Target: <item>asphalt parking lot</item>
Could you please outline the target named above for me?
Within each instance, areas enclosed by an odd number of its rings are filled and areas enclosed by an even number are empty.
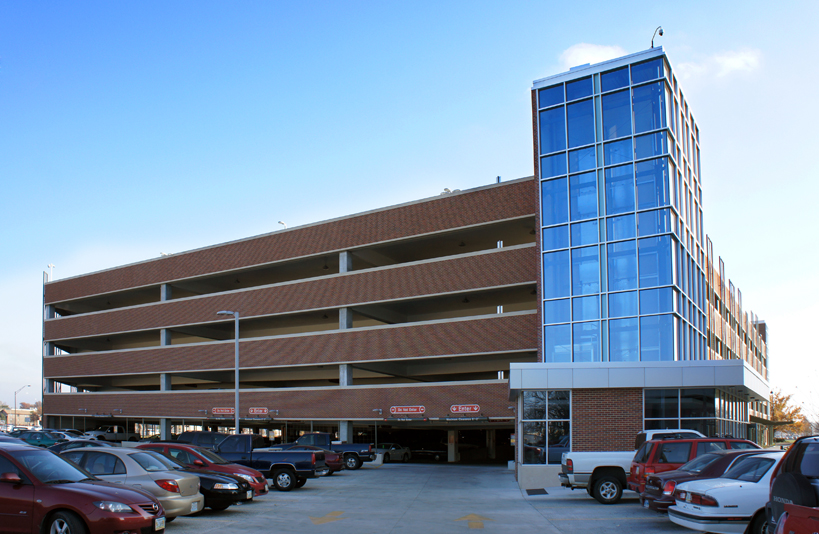
[[[582,491],[571,491],[561,487],[545,488],[547,495],[529,495],[518,488],[512,471],[500,466],[485,466],[411,463],[364,467],[356,471],[343,471],[332,476],[309,480],[304,487],[287,493],[273,491],[249,504],[232,507],[218,514],[207,510],[197,517],[180,517],[166,527],[169,534],[216,532],[268,533],[272,532],[329,533],[410,533],[465,532],[481,529],[486,532],[588,533],[593,534],[633,532],[672,533],[694,532],[671,523],[664,515],[641,508],[635,494],[629,494],[617,505],[603,506]]]

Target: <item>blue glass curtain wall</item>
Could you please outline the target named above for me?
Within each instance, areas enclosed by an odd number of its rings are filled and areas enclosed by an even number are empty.
[[[663,56],[540,89],[537,94],[541,196],[544,362],[597,361],[664,361],[705,357],[704,273],[699,248],[701,229],[701,189],[698,183],[698,147],[693,122]]]

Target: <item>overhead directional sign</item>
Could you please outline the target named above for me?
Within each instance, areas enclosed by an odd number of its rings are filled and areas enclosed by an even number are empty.
[[[480,413],[480,406],[476,404],[459,404],[450,406],[450,413]]]
[[[249,408],[249,414],[252,415],[268,415],[269,413],[269,409],[265,407],[253,407]]]
[[[211,410],[213,415],[233,415],[235,412],[233,407],[215,407]]]
[[[425,414],[425,407],[421,405],[422,406],[390,406],[390,413],[395,415],[400,414]]]

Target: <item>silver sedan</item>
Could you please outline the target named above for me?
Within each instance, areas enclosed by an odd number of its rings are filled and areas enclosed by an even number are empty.
[[[375,451],[384,455],[384,463],[392,461],[397,461],[408,462],[411,457],[411,452],[409,448],[401,446],[400,444],[394,443],[379,443]]]
[[[199,478],[193,474],[169,470],[167,462],[157,453],[140,449],[104,448],[86,448],[66,451],[60,455],[84,468],[100,479],[108,482],[124,484],[149,492],[159,500],[165,510],[166,519],[171,520],[177,516],[193,514],[202,510],[204,505],[204,497],[199,491]]]

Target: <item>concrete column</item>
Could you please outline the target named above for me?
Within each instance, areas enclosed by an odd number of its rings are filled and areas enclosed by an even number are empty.
[[[496,429],[490,429],[486,431],[486,444],[488,452],[488,459],[496,459]]]
[[[339,367],[339,385],[343,387],[344,386],[349,386],[353,385],[353,367],[349,364],[340,364]]]
[[[353,316],[351,308],[344,307],[339,309],[339,329],[351,329],[353,326]]]
[[[172,287],[167,284],[162,284],[160,288],[160,297],[161,301],[166,301],[171,300],[172,296]]]
[[[342,273],[350,272],[353,270],[352,265],[352,256],[350,252],[345,251],[340,253],[339,254],[339,272]]]
[[[171,345],[171,330],[162,328],[160,331],[160,346],[167,346]]]
[[[458,430],[448,430],[448,438],[447,442],[448,448],[448,462],[458,462],[460,459],[458,449]]]
[[[160,421],[160,438],[163,440],[171,440],[171,423],[170,419],[162,418]]]
[[[44,314],[46,319],[52,319],[56,317],[56,310],[54,306],[52,305],[46,305],[45,307]]]
[[[353,425],[353,421],[339,421],[339,439],[344,442],[350,443],[354,443]]]
[[[55,381],[52,379],[46,378],[44,382],[45,382],[45,392],[48,393],[55,393]]]
[[[56,355],[56,346],[51,342],[45,342],[44,347],[44,356],[52,356]]]
[[[164,373],[160,374],[160,391],[171,391],[172,389],[171,375]]]

